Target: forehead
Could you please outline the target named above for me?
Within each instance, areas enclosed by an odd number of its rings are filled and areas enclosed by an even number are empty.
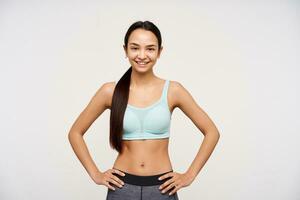
[[[135,29],[130,35],[128,41],[128,45],[134,44],[137,45],[143,45],[147,46],[149,45],[153,45],[157,46],[158,45],[158,41],[155,35],[150,31],[142,29]]]

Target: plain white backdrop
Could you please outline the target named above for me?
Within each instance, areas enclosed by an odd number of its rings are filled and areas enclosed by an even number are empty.
[[[178,191],[180,200],[200,199],[211,200],[300,200],[299,113],[299,95],[300,5],[298,1],[185,1],[72,1],[0,1],[1,132],[0,147],[1,164],[0,169],[0,200],[22,200],[55,199],[66,200],[105,199],[107,188],[93,182],[71,149],[67,136],[69,130],[74,121],[100,86],[107,81],[117,81],[130,66],[122,47],[125,34],[129,26],[134,22],[140,20],[149,20],[156,24],[161,31],[164,48],[160,58],[154,67],[155,74],[163,78],[178,81],[188,90],[199,105],[213,120],[219,129],[221,137],[213,153],[192,184]],[[175,171],[183,172],[188,168],[195,156],[203,139],[203,135],[180,109],[176,109],[172,115],[170,144],[169,149],[171,160]],[[90,152],[99,169],[103,171],[111,167],[118,153],[109,147],[109,110],[106,110],[91,126],[84,137]]]

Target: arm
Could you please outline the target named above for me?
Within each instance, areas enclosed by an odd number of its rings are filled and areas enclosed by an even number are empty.
[[[208,115],[200,107],[195,101],[189,92],[178,82],[174,81],[174,102],[175,106],[181,109],[187,117],[189,117],[195,125],[204,135],[204,139],[196,156],[192,163],[186,172],[186,174],[194,179],[203,167],[210,156],[216,145],[219,139],[220,135],[215,125]]]
[[[109,85],[111,83],[104,83],[93,96],[88,104],[84,110],[80,114],[72,126],[68,134],[68,139],[71,145],[73,150],[80,161],[92,179],[96,173],[100,172],[92,159],[85,142],[83,139],[83,136],[94,121],[102,114],[105,109],[109,108],[109,103],[110,97],[112,93],[111,88]]]

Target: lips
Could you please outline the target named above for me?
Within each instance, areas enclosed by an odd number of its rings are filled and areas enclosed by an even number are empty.
[[[148,64],[150,62],[139,62],[135,61],[138,65],[143,66]]]

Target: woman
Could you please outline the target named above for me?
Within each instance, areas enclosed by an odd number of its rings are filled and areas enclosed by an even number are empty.
[[[211,154],[219,138],[219,132],[209,116],[199,107],[190,94],[179,82],[162,79],[153,74],[153,68],[163,49],[161,45],[162,41],[159,29],[151,21],[137,21],[131,25],[126,33],[123,46],[131,66],[118,82],[107,82],[102,85],[72,126],[69,135],[69,140],[75,153],[95,183],[108,187],[106,199],[110,200],[114,199],[131,200],[141,199],[152,200],[178,199],[177,191],[191,184]],[[204,140],[195,158],[189,168],[183,173],[173,171],[168,152],[171,114],[176,107],[180,108],[193,122],[205,136]],[[83,139],[84,134],[90,126],[102,113],[106,109],[110,109],[110,146],[119,153],[112,168],[102,172],[97,168],[90,155]]]

